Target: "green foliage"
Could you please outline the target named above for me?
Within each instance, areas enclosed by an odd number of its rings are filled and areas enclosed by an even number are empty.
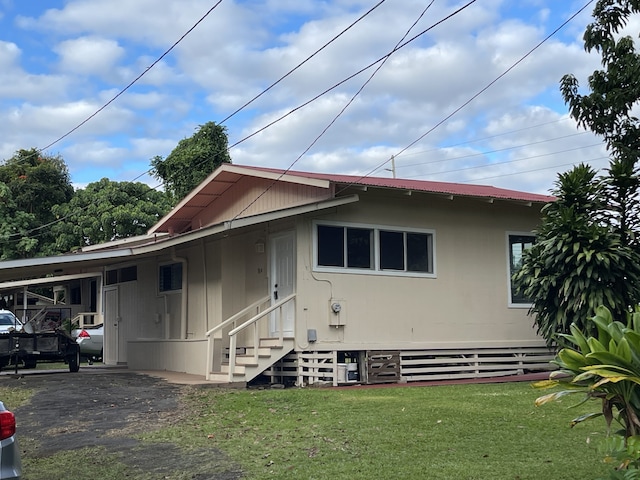
[[[228,151],[228,141],[225,127],[217,125],[213,122],[208,122],[198,128],[194,136],[181,140],[178,144],[165,159],[159,156],[154,157],[151,161],[152,173],[155,177],[163,181],[166,191],[176,203],[186,196],[212,172],[223,163],[232,163]]]
[[[610,474],[608,480],[635,480],[640,479],[640,471],[637,466],[640,465],[640,437],[636,436],[630,437],[625,440],[622,436],[611,436],[603,439],[598,450],[603,456],[606,463],[611,464],[616,468]]]
[[[639,182],[637,165],[640,152],[640,121],[633,114],[633,109],[640,98],[640,55],[636,52],[633,38],[619,35],[620,30],[628,24],[631,16],[640,12],[640,2],[636,0],[599,0],[593,10],[594,21],[585,29],[584,38],[585,50],[600,52],[603,70],[595,70],[588,80],[590,93],[585,95],[579,94],[579,81],[572,75],[565,75],[561,82],[561,92],[569,107],[571,116],[582,126],[603,137],[611,156],[610,167],[608,171],[607,192],[612,213],[617,217],[617,224],[623,244],[630,243],[637,244],[640,239],[637,234],[640,223],[638,194]]]
[[[604,417],[609,432],[614,422],[621,427],[602,447],[606,454],[606,461],[610,462],[618,461],[616,468],[636,473],[622,474],[615,473],[609,478],[634,478],[640,465],[640,374],[640,309],[628,316],[626,323],[615,321],[607,307],[601,306],[589,321],[593,335],[589,335],[575,324],[570,327],[571,333],[562,335],[571,346],[561,349],[553,363],[558,365],[559,369],[550,375],[551,381],[542,383],[544,387],[560,385],[568,388],[539,397],[536,401],[536,406],[557,400],[572,394],[580,394],[585,402],[596,399],[601,405],[601,411],[578,415],[571,423],[572,427],[593,418]]]
[[[640,0],[598,0],[593,12],[594,20],[586,29],[584,36],[585,50],[600,52],[602,68],[589,77],[589,94],[579,94],[579,82],[572,74],[562,77],[560,88],[571,115],[580,125],[603,137],[611,157],[606,174],[598,178],[591,168],[581,165],[559,177],[555,191],[558,201],[544,209],[545,218],[538,234],[540,241],[524,257],[524,266],[515,279],[517,288],[534,302],[532,310],[538,330],[549,344],[554,344],[557,333],[566,333],[573,322],[581,327],[596,305],[606,305],[618,317],[640,301],[640,180],[638,166],[640,150],[640,122],[632,113],[640,97],[640,55],[636,54],[633,39],[619,36],[620,30],[628,24],[631,16],[640,12]]]
[[[91,183],[84,189],[78,190],[68,203],[53,207],[53,213],[63,220],[55,224],[52,229],[56,237],[56,248],[62,251],[68,251],[90,245],[143,234],[163,216],[170,208],[170,202],[164,193],[151,189],[148,185],[138,182],[114,182],[104,178],[97,182]]]
[[[0,208],[0,218],[3,225],[0,229],[0,247],[2,259],[33,257],[58,253],[54,248],[55,242],[50,230],[45,228],[36,231],[32,229],[48,224],[54,220],[52,209],[54,205],[68,202],[73,194],[69,173],[66,165],[61,157],[45,155],[34,149],[20,150],[11,158],[0,165],[0,183],[6,187],[0,194],[3,204]]]
[[[629,305],[637,304],[640,300],[640,256],[635,248],[624,244],[620,231],[611,225],[605,185],[596,178],[596,172],[589,166],[579,165],[571,171],[560,175],[553,193],[558,199],[543,208],[544,219],[537,233],[538,242],[524,253],[522,268],[514,276],[516,288],[534,303],[531,309],[539,333],[550,345],[557,341],[557,334],[568,333],[571,323],[585,329],[585,321],[599,305],[604,305],[618,316],[624,315]]]
[[[29,233],[36,225],[36,218],[34,214],[25,212],[18,209],[10,188],[5,184],[0,182],[0,260],[4,260],[28,257],[32,256],[38,246],[38,242],[37,238],[30,237]]]

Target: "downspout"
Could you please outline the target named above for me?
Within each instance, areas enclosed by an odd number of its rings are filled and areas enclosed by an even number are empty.
[[[206,254],[206,248],[204,237],[201,241],[202,258],[203,272],[204,294],[204,309],[205,329],[207,332],[210,328],[209,323],[208,294],[208,284]]]
[[[172,260],[182,263],[182,276],[181,309],[181,324],[180,339],[187,339],[188,324],[187,319],[187,296],[188,290],[187,286],[188,284],[187,280],[188,274],[188,266],[187,259],[183,257],[176,256],[175,252],[175,248],[172,248]]]

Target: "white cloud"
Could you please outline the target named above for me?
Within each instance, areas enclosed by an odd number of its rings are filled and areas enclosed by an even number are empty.
[[[54,47],[54,51],[60,56],[60,63],[59,67],[61,71],[86,75],[104,76],[111,73],[118,62],[124,55],[124,50],[116,41],[109,39],[94,37],[82,37],[64,41]]]
[[[478,143],[441,147],[558,119],[567,112],[558,90],[558,79],[567,72],[584,79],[598,64],[598,57],[584,53],[580,36],[589,17],[587,11],[490,88],[440,126],[436,125],[498,76],[581,6],[577,2],[525,1],[515,4],[501,0],[484,0],[438,26],[394,54],[346,112],[293,168],[365,174],[433,129],[397,160],[398,175],[452,181],[481,180],[492,175],[491,183],[545,191],[552,183],[556,169],[511,176],[515,172],[545,168],[591,155],[587,149],[555,158],[542,155],[581,145],[576,137],[511,151],[458,159],[462,155],[519,145],[577,130],[570,122],[527,130]],[[148,168],[149,157],[168,154],[181,138],[192,135],[199,124],[224,118],[340,32],[372,5],[367,1],[260,0],[245,2],[224,1],[168,55],[111,105],[59,145],[76,181],[84,183],[88,175],[133,178]],[[0,73],[0,118],[6,127],[0,148],[0,155],[16,146],[44,145],[86,118],[146,69],[212,6],[204,0],[153,0],[71,0],[53,2],[49,10],[15,19],[25,35],[0,45]],[[425,1],[387,2],[284,81],[226,123],[232,144],[391,51],[425,7]],[[230,151],[234,162],[287,168],[331,121],[371,73],[371,69]],[[422,31],[461,5],[451,1],[436,1],[408,37]],[[537,158],[516,162],[518,155]],[[50,53],[53,44],[60,58]]]

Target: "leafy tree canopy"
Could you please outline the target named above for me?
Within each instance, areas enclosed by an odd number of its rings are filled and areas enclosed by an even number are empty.
[[[640,302],[640,257],[635,249],[623,244],[621,237],[608,221],[609,215],[604,185],[596,176],[596,171],[585,165],[579,165],[572,170],[560,175],[553,192],[558,201],[546,205],[543,210],[544,220],[537,233],[538,241],[524,255],[523,265],[515,277],[516,284],[524,296],[532,299],[533,303],[530,313],[534,314],[538,332],[550,344],[555,342],[558,334],[567,333],[572,323],[585,330],[585,323],[598,306],[604,306],[624,317],[628,307]]]
[[[640,121],[632,114],[640,99],[640,56],[636,53],[633,39],[618,34],[632,16],[640,12],[640,0],[599,0],[594,10],[594,20],[587,28],[584,35],[585,50],[600,52],[602,69],[593,72],[588,81],[589,93],[580,94],[578,81],[572,74],[562,77],[560,88],[571,115],[580,125],[603,137],[611,156],[609,167],[601,177],[590,167],[581,165],[559,176],[554,193],[559,199],[543,209],[544,219],[538,233],[539,242],[525,253],[523,266],[514,279],[521,293],[532,299],[536,325],[540,333],[550,345],[574,323],[580,329],[589,328],[585,323],[599,305],[604,305],[618,317],[623,318],[640,300],[640,225],[638,160],[640,153]]]
[[[31,230],[36,226],[35,214],[25,212],[18,209],[12,195],[10,188],[4,183],[0,183],[0,260],[6,260],[18,258],[27,258],[33,256],[33,252],[37,249],[39,243],[38,238],[34,235],[30,235]]]
[[[175,204],[183,198],[205,179],[208,175],[223,163],[232,163],[228,150],[228,141],[225,127],[217,125],[213,122],[208,122],[198,128],[193,136],[181,140],[168,156],[164,159],[160,156],[154,157],[151,162],[153,176],[163,181],[166,190]]]
[[[56,238],[56,248],[61,251],[68,251],[95,244],[143,234],[165,214],[170,210],[170,202],[166,195],[140,182],[115,182],[104,178],[97,182],[91,183],[84,189],[77,190],[70,202],[54,207],[53,212],[61,220],[52,227]]]
[[[54,205],[68,202],[74,194],[67,166],[63,159],[59,156],[46,155],[33,148],[28,150],[18,150],[14,156],[0,164],[0,182],[9,190],[2,193],[4,200],[12,205],[3,218],[3,223],[10,225],[11,236],[3,240],[4,258],[31,257],[59,253],[54,247],[55,243],[50,228],[32,229],[50,224],[54,218],[51,210]]]

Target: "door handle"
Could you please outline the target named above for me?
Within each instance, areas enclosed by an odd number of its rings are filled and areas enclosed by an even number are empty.
[[[278,294],[277,287],[278,289],[278,284],[275,284],[274,287],[275,289],[273,293],[274,299],[275,300],[277,301],[278,299]]]

